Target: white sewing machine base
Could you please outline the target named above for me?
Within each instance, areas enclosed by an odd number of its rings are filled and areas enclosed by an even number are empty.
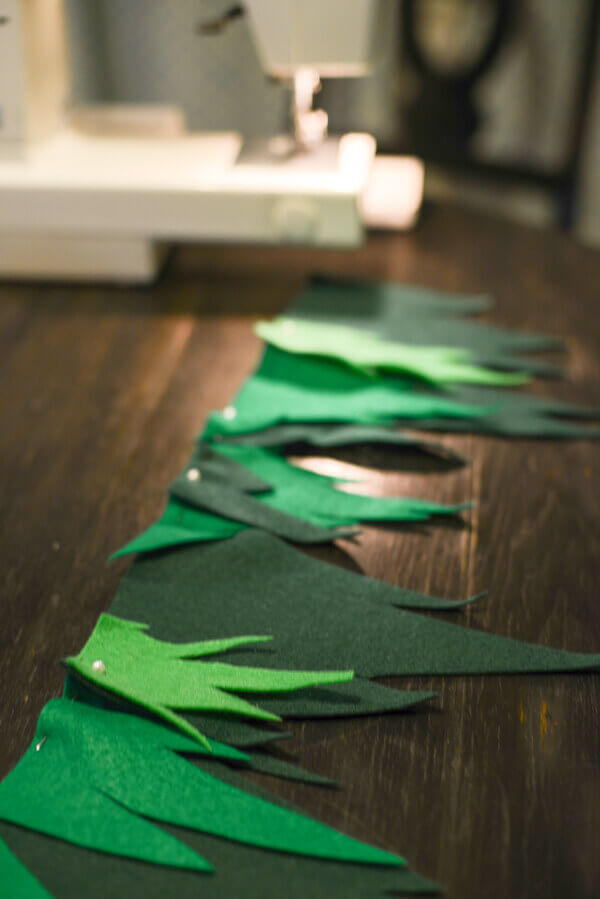
[[[150,139],[90,136],[71,130],[28,147],[23,158],[0,159],[0,276],[22,277],[87,278],[144,281],[153,278],[160,263],[159,243],[204,240],[229,242],[294,243],[316,246],[356,246],[362,239],[361,199],[367,185],[375,151],[375,142],[369,135],[351,134],[327,142],[316,152],[268,158],[257,149],[243,148],[239,134],[188,135]]]

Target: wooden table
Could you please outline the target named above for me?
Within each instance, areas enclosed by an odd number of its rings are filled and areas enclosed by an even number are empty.
[[[181,250],[160,282],[150,289],[59,286],[0,285],[0,441],[2,465],[0,560],[3,584],[0,611],[0,776],[8,772],[29,744],[42,706],[61,691],[63,672],[57,661],[81,647],[100,612],[108,608],[127,563],[105,565],[106,556],[152,521],[163,507],[166,486],[182,466],[208,410],[225,405],[254,364],[260,347],[250,328],[255,317],[282,310],[309,271],[406,281],[449,290],[492,293],[498,302],[493,321],[567,336],[570,350],[566,382],[539,384],[539,390],[591,405],[600,401],[600,255],[565,239],[446,206],[427,210],[419,229],[407,236],[379,235],[355,253],[213,248]],[[332,825],[406,855],[416,870],[447,885],[449,899],[600,896],[600,679],[598,675],[397,679],[397,685],[440,691],[440,698],[428,712],[296,725],[293,747],[301,764],[343,781],[339,793],[263,778],[266,785]],[[385,580],[452,598],[490,588],[490,598],[453,620],[500,634],[580,651],[600,651],[600,456],[598,444],[450,437],[443,440],[470,459],[470,467],[449,472],[422,469],[415,458],[402,473],[372,471],[372,489],[384,493],[398,491],[450,502],[472,498],[476,504],[469,529],[436,524],[426,534],[391,528],[367,528],[358,544],[320,554]],[[358,450],[344,460],[373,466],[375,458]]]

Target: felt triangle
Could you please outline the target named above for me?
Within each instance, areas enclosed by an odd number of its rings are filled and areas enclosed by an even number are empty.
[[[464,421],[441,419],[423,419],[418,426],[427,430],[492,433],[507,437],[544,437],[574,439],[579,438],[597,438],[600,434],[600,429],[574,424],[576,420],[591,421],[600,419],[600,408],[585,407],[548,398],[520,393],[499,392],[491,389],[462,386],[453,386],[448,393],[458,401],[478,405],[487,409],[487,417],[472,421],[467,428]]]
[[[136,716],[124,715],[61,699],[50,701],[41,714],[33,746],[0,786],[0,819],[89,848],[161,864],[198,870],[211,870],[205,859],[155,826],[147,819],[211,833],[222,838],[275,851],[349,862],[396,867],[406,864],[399,857],[359,842],[293,811],[288,811],[214,777],[176,755],[181,751],[197,754],[207,751],[195,742]]]
[[[112,608],[115,616],[143,616],[154,636],[176,641],[200,631],[207,637],[239,633],[251,628],[264,629],[268,621],[274,638],[269,646],[235,653],[236,664],[269,666],[278,669],[313,668],[325,660],[340,670],[351,666],[358,676],[465,674],[590,670],[600,666],[600,657],[537,646],[432,619],[369,599],[369,582],[362,577],[310,559],[305,566],[298,562],[294,572],[273,555],[268,567],[255,564],[264,543],[264,535],[250,533],[218,545],[185,550],[190,553],[184,578],[176,556],[144,560],[135,564],[124,577]],[[195,564],[195,580],[191,575]]]

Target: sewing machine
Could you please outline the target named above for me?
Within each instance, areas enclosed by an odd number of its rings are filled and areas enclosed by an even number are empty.
[[[277,243],[350,247],[360,243],[373,198],[389,195],[389,174],[374,179],[375,140],[367,134],[347,134],[339,138],[328,137],[326,112],[313,109],[313,96],[322,77],[357,77],[367,74],[378,50],[390,10],[390,0],[246,0],[215,22],[202,22],[200,32],[218,32],[239,15],[246,14],[264,72],[290,85],[292,108],[290,133],[270,140],[245,144],[238,133],[187,134],[181,113],[175,108],[105,107],[68,111],[69,76],[62,0],[0,0],[0,276],[147,281],[156,275],[166,243],[177,241],[203,241]],[[404,191],[409,221],[421,201],[422,172],[417,161],[408,161],[410,189]]]

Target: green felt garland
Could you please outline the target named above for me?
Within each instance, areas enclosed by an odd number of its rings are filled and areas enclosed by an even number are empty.
[[[268,749],[289,735],[269,722],[287,718],[335,717],[405,710],[435,697],[433,693],[392,690],[370,679],[382,675],[586,670],[600,667],[600,657],[534,646],[414,614],[419,611],[453,612],[480,597],[451,601],[413,593],[312,560],[276,538],[310,544],[352,535],[360,521],[418,521],[464,508],[402,498],[376,498],[353,492],[348,486],[292,465],[280,454],[295,443],[318,449],[371,442],[397,447],[432,447],[398,431],[394,425],[519,436],[588,437],[599,433],[569,420],[598,418],[598,412],[543,398],[489,389],[523,382],[531,374],[558,375],[555,366],[522,355],[561,347],[552,337],[518,334],[466,318],[489,307],[486,298],[449,297],[415,288],[315,280],[300,294],[286,318],[259,325],[259,333],[271,342],[259,367],[227,409],[212,415],[183,474],[172,484],[163,518],[117,554],[142,553],[124,578],[109,615],[103,615],[82,651],[69,659],[64,699],[51,701],[42,712],[32,747],[0,786],[0,866],[3,889],[19,899],[105,895],[106,877],[121,896],[235,896],[266,899],[282,894],[337,899],[370,895],[437,892],[437,886],[411,873],[401,858],[349,838],[304,816],[244,779],[238,771],[248,769],[324,786],[333,784]],[[238,636],[259,630],[270,638]],[[323,661],[338,668],[350,670],[321,671]]]

